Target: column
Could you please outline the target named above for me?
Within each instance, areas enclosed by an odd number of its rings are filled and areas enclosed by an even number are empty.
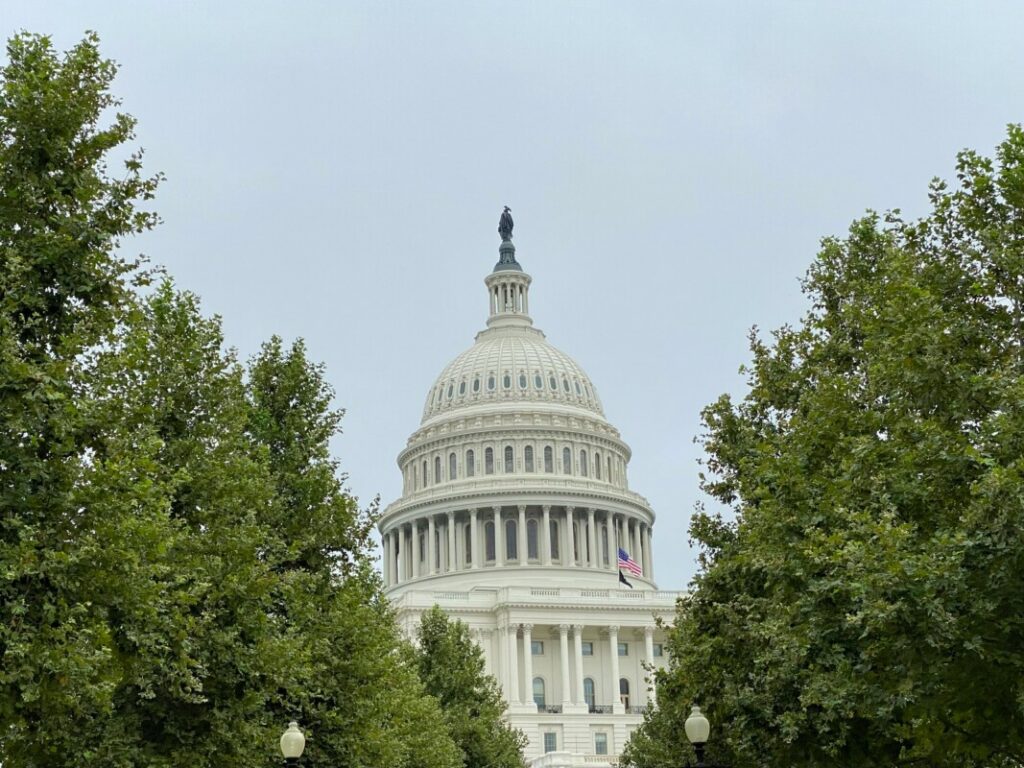
[[[518,665],[518,651],[517,647],[518,639],[518,625],[510,624],[508,628],[507,644],[508,650],[508,660],[509,700],[510,704],[515,704],[520,703]]]
[[[575,553],[576,549],[576,541],[577,537],[574,522],[574,507],[566,507],[566,520],[569,542],[567,549],[568,566],[575,567],[576,563]]]
[[[588,566],[594,568],[598,567],[599,561],[599,557],[597,551],[597,540],[595,526],[595,508],[588,508],[587,513],[587,525],[588,557],[584,558]]]
[[[391,541],[390,532],[382,534],[382,558],[383,556],[382,569],[383,583],[385,587],[391,586]]]
[[[646,532],[648,545],[647,550],[648,561],[647,578],[653,581],[654,577],[653,560],[652,531],[651,526],[647,526]]]
[[[470,527],[471,549],[471,567],[478,570],[481,562],[480,551],[481,547],[478,529],[477,509],[473,507],[470,511]]]
[[[525,704],[532,705],[536,708],[533,698],[533,677],[532,654],[532,624],[522,624],[523,635],[524,673],[524,693],[523,700]]]
[[[571,692],[569,672],[569,660],[568,637],[569,625],[560,623],[559,628],[560,656],[561,668],[561,691],[563,710],[571,701]]]
[[[456,535],[455,516],[453,511],[447,512],[448,555],[446,571],[455,571],[458,567],[458,560],[456,550]]]
[[[526,532],[526,505],[518,505],[518,525],[517,529],[518,537],[518,543],[517,547],[519,559],[519,566],[528,566],[527,530]]]
[[[651,626],[644,627],[645,657],[647,666],[650,668],[650,682],[647,691],[647,697],[646,704],[651,705],[655,704],[655,677],[654,672],[655,666],[655,662],[653,650],[653,638],[655,629]]]
[[[607,542],[609,567],[613,571],[617,569],[617,553],[615,541],[615,528],[614,513],[609,510],[606,514],[606,527],[608,535],[608,544]]]
[[[583,673],[582,638],[583,625],[573,625],[574,641],[575,671],[576,675],[575,686],[575,703],[582,705],[585,701],[583,681],[584,677]]]
[[[494,645],[496,649],[495,667],[493,673],[500,684],[507,702],[511,703],[511,697],[510,688],[508,680],[508,659],[507,624],[499,622],[497,626],[496,639]]]
[[[407,579],[406,575],[405,560],[407,552],[407,546],[405,542],[404,526],[398,526],[393,533],[396,538],[396,556],[397,582],[401,583]]]
[[[618,649],[618,633],[619,627],[615,625],[611,625],[607,629],[609,641],[609,649],[611,660],[611,702],[613,709],[613,713],[621,713],[623,710],[619,695],[619,681],[620,677]]]
[[[411,568],[412,578],[416,579],[420,575],[419,556],[419,540],[418,536],[419,530],[419,520],[414,520],[411,525],[411,541],[410,554],[412,559],[411,564]]]
[[[431,575],[435,573],[437,559],[436,546],[435,524],[434,515],[432,514],[428,517],[427,534],[427,544],[426,548],[427,560],[426,574]]]
[[[493,511],[495,534],[495,566],[499,566],[504,564],[505,558],[504,531],[502,523],[500,506],[494,506]]]
[[[493,656],[492,637],[492,630],[484,628],[477,630],[478,640],[478,644],[483,651],[485,673],[493,676],[498,680],[498,673],[495,667]]]
[[[627,532],[630,543],[630,556],[636,561],[638,553],[637,551],[636,540],[635,522],[631,520],[627,519]]]
[[[552,564],[551,553],[550,528],[550,506],[546,505],[542,507],[542,528],[539,539],[542,544],[542,555],[541,560],[544,566],[549,566]]]

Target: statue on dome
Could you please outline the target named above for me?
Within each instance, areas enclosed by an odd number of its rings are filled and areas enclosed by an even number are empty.
[[[504,206],[504,210],[499,220],[498,231],[503,242],[512,240],[512,232],[514,224],[511,214],[511,210],[508,206]]]

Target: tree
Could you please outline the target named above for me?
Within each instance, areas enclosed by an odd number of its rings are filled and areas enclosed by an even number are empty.
[[[826,240],[803,285],[813,307],[799,325],[776,330],[769,343],[752,333],[748,394],[736,404],[726,395],[703,411],[708,471],[701,486],[734,516],[697,511],[690,531],[702,547],[701,566],[691,598],[681,603],[669,643],[671,665],[658,679],[658,707],[630,743],[624,759],[642,768],[680,759],[684,748],[679,735],[691,701],[700,703],[716,726],[715,746],[737,765],[869,766],[906,764],[1004,766],[1024,763],[1024,396],[1024,338],[1021,313],[1024,284],[1024,130],[1012,125],[994,161],[965,150],[958,156],[956,189],[933,181],[930,214],[917,222],[871,214],[853,224],[847,238]]]
[[[465,624],[457,620],[451,621],[437,605],[423,615],[418,631],[418,645],[414,652],[420,676],[428,692],[439,700],[450,733],[462,754],[462,764],[467,768],[522,768],[524,761],[522,750],[525,745],[525,736],[504,722],[505,706],[495,679],[485,674],[482,652],[472,639]]]

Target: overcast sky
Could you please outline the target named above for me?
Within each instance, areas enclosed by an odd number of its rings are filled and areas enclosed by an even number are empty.
[[[517,258],[534,279],[530,311],[551,342],[578,360],[598,387],[607,415],[633,449],[629,481],[655,508],[655,571],[661,588],[683,588],[697,568],[686,531],[698,489],[700,409],[725,392],[743,395],[748,330],[796,322],[806,308],[798,284],[825,235],[840,234],[867,208],[923,214],[928,180],[953,175],[955,153],[966,146],[991,154],[1009,123],[1024,120],[1024,4],[1017,2],[732,3],[576,2],[71,2],[2,0],[0,32],[43,31],[66,49],[92,28],[122,69],[114,88],[138,124],[147,168],[168,175],[156,202],[165,223],[133,243],[222,316],[227,341],[247,358],[272,334],[305,338],[313,358],[324,361],[347,417],[335,450],[360,500],[394,500],[401,488],[395,457],[419,422],[427,390],[448,361],[471,344],[488,313],[483,279],[497,259],[497,219],[504,204],[514,209]]]

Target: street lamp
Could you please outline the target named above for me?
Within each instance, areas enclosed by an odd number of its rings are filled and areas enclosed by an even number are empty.
[[[711,766],[706,766],[704,762],[704,749],[710,733],[710,724],[706,717],[701,713],[699,706],[693,704],[691,713],[684,724],[684,729],[688,739],[694,747],[697,759],[696,768],[714,768]]]
[[[305,738],[301,730],[299,730],[297,721],[291,721],[280,739],[280,748],[285,760],[285,765],[290,766],[297,766],[299,759],[303,752],[305,744]]]

